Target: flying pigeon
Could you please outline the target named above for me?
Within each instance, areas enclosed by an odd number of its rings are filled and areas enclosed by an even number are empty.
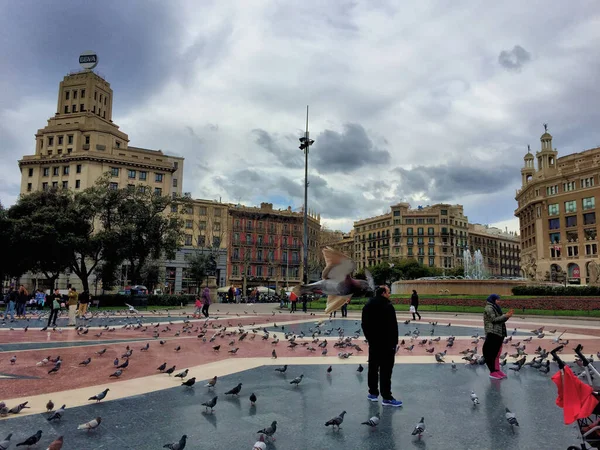
[[[273,421],[270,426],[267,427],[261,430],[257,431],[257,433],[263,434],[268,437],[274,440],[273,436],[276,431],[277,427],[277,421]]]
[[[422,416],[419,422],[415,427],[412,433],[413,437],[414,435],[418,435],[419,437],[419,439],[425,430],[424,416],[423,418]]]
[[[187,435],[183,435],[180,439],[179,442],[166,444],[162,447],[171,450],[182,450],[184,449],[186,445]]]
[[[212,400],[202,403],[201,405],[206,407],[206,409],[210,408],[212,413],[217,403],[218,396],[214,396]]]
[[[98,394],[94,396],[89,398],[88,400],[95,400],[98,402],[99,402],[105,398],[107,394],[107,392],[111,389],[107,388],[105,390]]]
[[[225,395],[239,395],[240,391],[241,391],[242,383],[239,383],[239,384],[230,390],[226,392],[225,391]]]
[[[367,421],[361,423],[361,424],[366,425],[367,425],[372,428],[373,428],[377,427],[380,421],[380,413],[377,413],[376,415],[372,417]]]
[[[100,417],[98,417],[86,423],[82,424],[77,427],[78,430],[88,430],[88,432],[93,429],[97,428],[100,424],[102,420]]]
[[[42,434],[42,430],[38,430],[36,434],[31,436],[24,441],[16,445],[17,447],[20,446],[25,446],[29,447],[34,445],[38,443],[41,438]]]
[[[60,436],[52,442],[48,447],[47,450],[61,450],[63,445],[63,436]],[[3,448],[0,443],[0,450],[3,450]]]
[[[319,293],[327,294],[328,296],[325,314],[329,314],[341,308],[353,295],[360,296],[366,296],[375,291],[374,279],[368,270],[364,270],[367,280],[352,279],[351,275],[356,268],[356,263],[346,255],[329,247],[325,247],[322,251],[326,264],[326,266],[322,273],[322,280],[306,285],[296,286],[293,291],[298,297],[306,294]]]
[[[182,381],[182,386],[184,385],[188,387],[192,387],[195,383],[196,379],[197,378],[193,377],[189,379],[183,382]]]
[[[511,426],[511,428],[514,426],[519,426],[519,424],[517,420],[516,415],[513,413],[507,408],[505,408],[506,413],[505,414],[506,419]]]
[[[66,405],[62,405],[61,407],[52,414],[53,415],[46,420],[50,421],[55,420],[60,420],[65,411]]]
[[[332,426],[334,430],[335,430],[337,426],[338,431],[340,428],[340,426],[343,422],[346,411],[342,411],[339,415],[329,420],[325,423],[325,426]]]
[[[129,309],[129,313],[138,314],[140,313],[133,307],[133,306],[126,303],[125,302],[125,307],[126,305]]]

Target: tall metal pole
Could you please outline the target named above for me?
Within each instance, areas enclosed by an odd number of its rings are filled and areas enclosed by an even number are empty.
[[[304,206],[303,211],[304,215],[303,220],[303,278],[304,284],[307,284],[309,280],[308,271],[308,229],[307,210],[308,188],[308,170],[309,142],[309,134],[308,121],[309,107],[307,104],[306,117],[306,124],[305,139],[306,145],[304,150],[305,154],[305,172],[304,195]]]

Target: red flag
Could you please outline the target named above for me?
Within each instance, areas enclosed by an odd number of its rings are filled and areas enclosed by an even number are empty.
[[[556,385],[558,389],[558,395],[556,404],[563,409],[564,420],[565,424],[570,424],[579,419],[586,418],[591,415],[600,401],[593,395],[593,388],[576,377],[568,366],[565,366],[563,370],[556,373],[552,376],[552,380]]]

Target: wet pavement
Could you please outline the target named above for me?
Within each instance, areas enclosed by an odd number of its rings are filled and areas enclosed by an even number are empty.
[[[13,443],[21,442],[39,429],[44,432],[39,448],[44,448],[59,435],[64,435],[63,450],[82,449],[140,449],[161,448],[164,444],[176,441],[185,433],[188,437],[187,449],[251,449],[258,436],[255,432],[278,420],[277,439],[266,448],[282,450],[314,449],[343,450],[427,448],[432,449],[564,449],[577,442],[575,429],[562,423],[562,411],[555,404],[556,388],[548,376],[528,367],[500,382],[490,380],[484,367],[459,366],[453,373],[449,365],[421,364],[397,364],[393,376],[393,390],[396,397],[404,402],[403,408],[383,408],[380,404],[367,401],[366,371],[359,375],[357,365],[350,360],[349,364],[334,365],[331,375],[326,372],[327,365],[289,365],[286,375],[277,373],[272,366],[264,366],[219,378],[214,394],[198,382],[194,388],[176,387],[127,398],[67,409],[61,421],[48,422],[43,414],[0,420],[0,437],[13,433]],[[324,426],[324,422],[345,410],[347,414],[339,432]],[[90,432],[78,430],[76,426],[98,416],[102,418],[100,428]],[[427,429],[421,439],[412,436],[411,431],[423,415]],[[520,425],[513,430],[505,419],[505,406],[516,414]],[[214,413],[207,413],[201,404],[214,396],[220,396]],[[381,412],[381,424],[374,430],[360,423]],[[239,398],[223,394],[240,382],[244,384]],[[288,383],[299,374],[305,374],[302,383],[296,388]],[[473,389],[482,403],[474,407],[469,396]],[[256,406],[251,406],[248,397],[253,391],[258,398]],[[60,398],[52,398],[60,407]]]

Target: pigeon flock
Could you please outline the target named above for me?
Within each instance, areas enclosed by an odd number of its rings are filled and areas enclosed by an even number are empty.
[[[60,355],[55,357],[49,355],[37,363],[36,367],[47,369],[48,378],[61,371],[93,367],[97,371],[105,369],[107,380],[124,378],[132,365],[138,364],[142,354],[152,354],[153,345],[168,346],[167,336],[171,337],[197,335],[199,345],[209,345],[213,352],[219,353],[221,349],[228,348],[227,354],[233,357],[250,342],[257,340],[270,342],[272,348],[270,354],[272,359],[278,359],[277,349],[283,348],[288,354],[295,354],[301,348],[310,353],[319,352],[324,357],[332,348],[340,359],[347,359],[364,351],[358,342],[361,337],[360,323],[356,321],[357,330],[347,336],[344,327],[327,328],[328,320],[322,320],[309,327],[307,332],[291,333],[275,323],[271,329],[251,325],[217,323],[213,320],[191,321],[189,316],[183,319],[181,329],[176,330],[177,322],[142,323],[143,316],[131,306],[127,312],[114,314],[96,313],[89,317],[107,322],[94,337],[99,338],[104,334],[115,330],[117,317],[124,315],[128,320],[120,329],[151,333],[154,343],[147,342],[141,346],[127,345],[114,360],[102,358],[108,348],[91,351],[89,356],[80,361],[69,361],[69,365],[64,364]],[[528,361],[527,345],[534,337],[540,339],[547,334],[555,334],[557,330],[547,331],[542,327],[532,331],[532,336],[513,343],[513,338],[517,333],[516,327],[503,343],[515,349],[501,355],[502,366],[506,365],[509,357],[515,359],[509,368],[517,374],[526,365],[546,375],[550,370],[549,352],[540,346],[535,350],[532,359]],[[445,364],[448,352],[452,350],[456,337],[451,335],[443,341],[439,336],[434,338],[438,322],[429,322],[431,328],[429,337],[422,337],[418,327],[402,336],[397,351],[410,353],[417,347],[426,347],[425,351],[439,364]],[[202,386],[210,395],[209,399],[201,403],[205,414],[214,414],[218,407],[219,394],[215,392],[220,385],[217,376],[202,382],[187,368],[180,368],[165,361],[156,369],[159,373],[181,381],[181,389],[192,389]],[[479,351],[479,346],[486,337],[476,334],[471,337],[474,348],[455,353],[457,358],[460,354],[466,366],[483,365],[485,361]],[[272,421],[256,432],[259,440],[254,444],[253,449],[264,449],[268,441],[275,441],[279,422]],[[256,393],[245,389],[243,382],[233,386],[228,386],[220,394],[222,398],[239,397],[244,389],[251,407],[255,407],[260,400]],[[46,406],[48,422],[59,422],[69,413],[66,403],[56,409],[53,401],[49,400]],[[342,412],[324,422],[325,427],[331,427],[334,432],[340,432],[347,412]],[[85,423],[78,425],[76,429],[91,433],[103,424],[102,417],[95,417]],[[9,408],[0,401],[0,415],[17,414],[29,407],[27,401]],[[40,430],[25,439],[20,438],[16,446],[34,446],[44,438]],[[353,423],[367,426],[375,432],[382,416],[378,413],[367,419],[363,418]],[[425,417],[419,417],[411,434],[420,440],[426,432]],[[303,373],[293,373],[291,378],[284,379],[291,389],[302,389]],[[189,437],[183,434],[179,440],[163,446],[168,449],[183,450]],[[98,404],[108,396],[111,388],[105,388],[87,400]],[[506,408],[506,421],[512,430],[519,425],[516,414]],[[64,437],[60,436],[49,444],[47,449],[58,450],[62,448]],[[273,370],[280,376],[294,370],[286,364]],[[481,402],[474,390],[470,390],[470,401],[475,409]],[[9,434],[0,444],[0,450],[8,449],[14,434]],[[77,335],[87,335],[90,330],[90,326],[80,326],[76,328]],[[171,350],[174,354],[186,351],[186,345],[176,345]],[[335,374],[334,366],[328,365],[325,371],[328,377]],[[566,345],[569,341],[563,341],[561,333],[552,342]],[[15,354],[8,360],[11,366],[19,363]],[[451,371],[458,370],[456,363],[451,359]],[[366,369],[359,363],[356,372],[361,373]],[[62,332],[61,328],[55,327],[54,332]],[[445,345],[444,350],[439,349],[438,345]],[[403,324],[410,325],[411,321],[407,320]],[[444,328],[453,326],[449,322]]]

